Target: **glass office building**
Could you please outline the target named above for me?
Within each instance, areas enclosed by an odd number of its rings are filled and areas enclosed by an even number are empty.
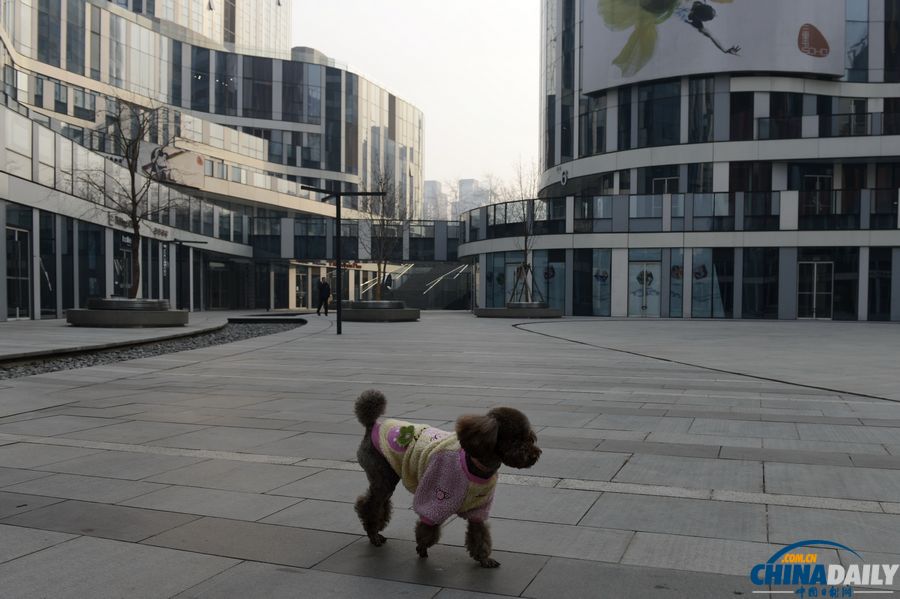
[[[0,247],[0,319],[59,317],[66,308],[84,306],[89,297],[123,295],[131,285],[130,256],[141,254],[141,296],[167,298],[182,309],[307,306],[314,279],[327,272],[333,256],[334,206],[301,189],[303,185],[347,192],[372,188],[386,175],[393,182],[397,211],[408,222],[422,218],[423,115],[416,107],[311,48],[289,48],[291,0],[0,0],[0,227],[7,242]],[[85,176],[123,177],[110,119],[120,102],[130,102],[154,111],[154,120],[144,139],[149,164],[155,148],[165,148],[172,177],[152,186],[147,202],[153,209],[136,247],[122,218],[98,206]],[[345,290],[359,289],[371,275],[364,246],[366,231],[364,207],[350,197],[344,199],[348,228],[346,258],[357,261]],[[436,253],[447,259],[448,238],[458,226],[444,223],[435,227],[444,236]]]
[[[737,0],[728,3],[544,0],[542,14],[540,195],[523,209],[487,205],[462,215],[460,255],[478,266],[476,303],[489,308],[507,302],[516,265],[522,261],[521,214],[532,214],[536,235],[531,247],[535,284],[549,303],[572,315],[627,317],[900,320],[900,231],[897,218],[900,183],[900,0]]]

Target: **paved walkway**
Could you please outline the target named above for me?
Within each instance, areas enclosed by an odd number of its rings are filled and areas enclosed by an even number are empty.
[[[79,351],[84,349],[103,348],[132,342],[157,340],[215,328],[226,324],[229,316],[246,312],[237,313],[210,311],[189,314],[189,324],[183,327],[137,328],[90,328],[69,326],[64,319],[57,319],[34,321],[27,320],[0,322],[0,360],[14,359],[51,354],[62,351]]]
[[[625,597],[718,598],[751,594],[748,572],[784,545],[803,539],[830,538],[856,549],[868,562],[900,564],[900,403],[860,396],[887,393],[884,355],[898,356],[897,327],[820,323],[777,323],[617,322],[586,319],[513,325],[509,321],[475,319],[466,313],[424,313],[420,323],[382,324],[346,323],[343,337],[334,336],[333,316],[281,334],[155,358],[0,382],[0,597],[438,597],[485,597],[475,592],[537,598]],[[521,472],[504,468],[491,519],[498,570],[482,570],[464,554],[464,523],[451,520],[427,562],[415,556],[409,494],[398,488],[387,546],[374,549],[362,535],[351,504],[366,484],[354,460],[361,429],[352,416],[352,402],[360,390],[381,387],[389,397],[389,414],[449,428],[458,415],[504,404],[527,411],[545,451],[535,468]],[[828,378],[827,391],[721,372],[623,352],[639,352],[759,376],[773,363],[780,378],[806,384]],[[818,550],[831,564],[848,556]],[[788,359],[800,367],[789,380]],[[679,339],[696,345],[676,352]]]

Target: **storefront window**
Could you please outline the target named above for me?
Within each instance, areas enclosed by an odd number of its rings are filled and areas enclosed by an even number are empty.
[[[733,318],[734,252],[733,248],[695,248],[693,252],[692,289],[692,318]]]

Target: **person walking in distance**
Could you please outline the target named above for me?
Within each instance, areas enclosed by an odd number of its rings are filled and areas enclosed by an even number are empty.
[[[328,316],[328,301],[331,294],[331,288],[326,278],[322,277],[318,285],[318,298],[317,315],[321,315],[321,310],[324,305],[325,315]]]

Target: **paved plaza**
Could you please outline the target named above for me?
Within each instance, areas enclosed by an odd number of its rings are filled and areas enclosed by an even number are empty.
[[[334,317],[309,317],[309,324],[292,331],[194,351],[0,382],[0,598],[412,597],[454,599],[465,597],[731,598],[767,589],[750,584],[749,570],[785,545],[804,539],[831,539],[856,549],[868,563],[900,564],[900,327],[869,323],[564,320],[522,323],[477,319],[467,313],[425,312],[420,323],[380,324],[346,323],[342,337],[334,335]],[[399,487],[385,547],[374,548],[363,535],[352,505],[367,483],[354,458],[362,430],[353,416],[353,399],[372,386],[387,393],[389,415],[451,429],[456,416],[506,404],[529,415],[544,453],[535,467],[524,472],[503,468],[491,519],[498,570],[481,570],[463,549],[464,522],[451,520],[428,561],[416,558],[410,495]],[[1,345],[14,347],[26,324],[0,325]],[[848,554],[818,548],[823,561],[848,563]]]

